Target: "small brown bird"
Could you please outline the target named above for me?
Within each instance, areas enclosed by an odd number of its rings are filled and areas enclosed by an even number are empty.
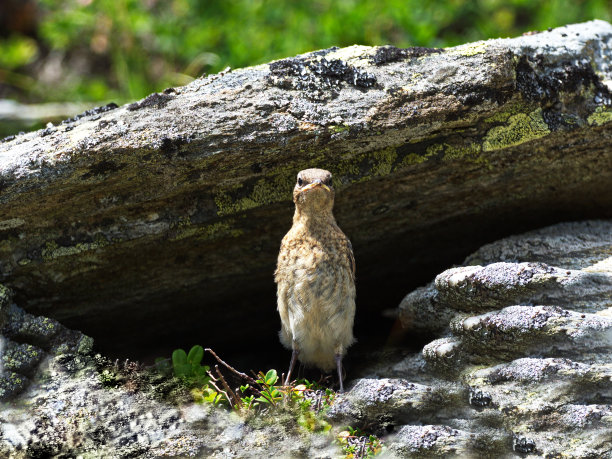
[[[313,365],[327,372],[336,366],[340,383],[340,391],[344,391],[342,373],[342,359],[347,349],[355,340],[352,333],[355,311],[355,264],[351,243],[338,226],[333,215],[334,193],[331,173],[321,169],[307,169],[299,172],[293,194],[293,199],[296,204],[292,227],[282,241],[275,276],[277,287],[278,310],[281,320],[280,340],[285,347],[292,349],[292,356],[285,383],[288,383],[297,358],[306,365]]]

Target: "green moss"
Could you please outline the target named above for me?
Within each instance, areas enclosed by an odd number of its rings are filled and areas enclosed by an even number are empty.
[[[217,192],[214,199],[218,209],[218,216],[233,214],[271,203],[291,199],[291,191],[294,185],[295,175],[298,172],[291,170],[275,174],[270,178],[261,178],[254,186],[251,193],[247,196],[234,201],[231,196],[231,189],[227,191],[223,190]]]
[[[350,127],[348,125],[344,124],[342,125],[333,125],[329,127],[329,129],[331,132],[336,134],[349,131]]]
[[[601,107],[597,107],[597,108],[587,119],[588,124],[592,126],[594,125],[599,126],[608,123],[612,121],[612,110],[608,108]]]
[[[372,155],[374,162],[371,171],[371,175],[378,176],[384,176],[390,174],[394,163],[397,158],[397,153],[395,147],[389,147],[382,150],[375,151]]]
[[[444,149],[444,144],[431,144],[433,145],[428,146],[426,150],[426,157],[430,157],[435,156],[441,153]]]
[[[415,153],[409,153],[404,157],[398,167],[398,169],[402,169],[411,166],[425,162],[429,157],[426,155],[419,155]]]
[[[509,117],[507,124],[503,126],[497,126],[490,129],[485,136],[483,144],[483,151],[489,151],[502,149],[521,144],[548,135],[550,130],[542,117],[542,110],[538,109],[528,114],[520,113]]]
[[[453,160],[467,158],[481,158],[480,154],[482,149],[481,145],[474,143],[469,144],[465,145],[454,146],[456,145],[445,144],[446,148],[444,154],[444,160]]]
[[[503,123],[507,122],[510,117],[527,111],[527,107],[523,104],[519,103],[513,103],[503,107],[502,110],[487,118],[483,120],[486,123]]]

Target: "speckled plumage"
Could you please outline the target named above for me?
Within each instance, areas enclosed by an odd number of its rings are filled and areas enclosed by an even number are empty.
[[[292,227],[282,240],[275,277],[277,284],[278,310],[280,314],[282,326],[280,333],[281,342],[288,348],[306,365],[314,365],[327,372],[337,365],[340,373],[342,357],[354,340],[352,331],[355,311],[355,266],[351,243],[338,226],[333,215],[334,191],[331,185],[331,173],[320,169],[308,169],[298,173],[298,180],[293,195],[296,206]]]

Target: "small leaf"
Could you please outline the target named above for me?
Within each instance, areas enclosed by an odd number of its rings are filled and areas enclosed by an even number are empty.
[[[269,385],[273,385],[277,382],[278,378],[278,376],[276,370],[272,369],[266,373],[265,378],[265,383]]]
[[[192,371],[194,375],[201,376],[206,376],[206,372],[210,369],[209,368],[205,366],[195,365],[192,364]]]
[[[179,377],[183,376],[187,377],[192,376],[192,370],[191,365],[190,365],[186,363],[184,364],[180,364],[174,365],[174,370],[175,376]]]
[[[187,356],[186,352],[182,349],[177,349],[173,352],[172,357],[173,366],[175,366],[181,364],[186,364],[187,362]]]
[[[188,354],[187,359],[191,364],[195,365],[199,365],[202,360],[204,354],[204,350],[202,346],[198,345],[194,345],[191,349]]]

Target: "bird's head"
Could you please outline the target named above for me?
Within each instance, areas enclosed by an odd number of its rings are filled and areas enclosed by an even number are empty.
[[[310,213],[311,212],[331,212],[334,201],[334,190],[332,184],[332,174],[326,170],[313,168],[300,171],[297,176],[297,181],[293,193],[293,199],[298,209],[302,212]]]

